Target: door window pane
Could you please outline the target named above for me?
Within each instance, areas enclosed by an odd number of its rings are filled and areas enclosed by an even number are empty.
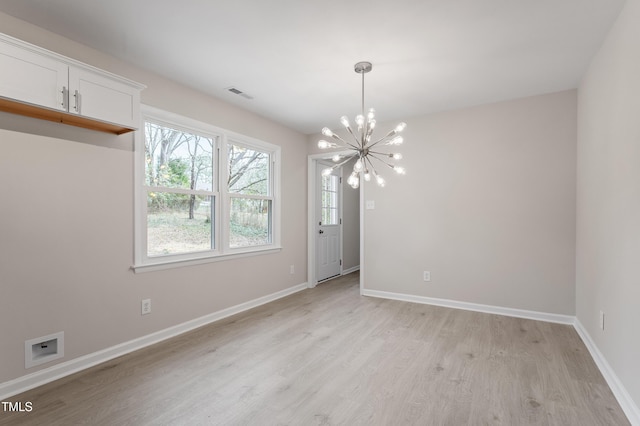
[[[321,201],[321,217],[322,225],[338,225],[338,193],[339,177],[334,175],[330,175],[328,176],[322,176]]]

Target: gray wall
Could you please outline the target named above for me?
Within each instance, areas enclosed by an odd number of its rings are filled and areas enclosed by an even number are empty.
[[[640,281],[638,277],[640,262],[640,48],[640,1],[628,0],[617,22],[610,32],[599,52],[594,58],[579,88],[578,109],[577,250],[577,316],[635,402],[640,407],[640,342],[638,331],[640,323]],[[605,314],[605,331],[599,328],[599,313],[602,309]]]
[[[306,137],[282,126],[142,70],[133,68],[101,53],[0,13],[0,27],[4,33],[149,85],[142,95],[144,103],[282,146],[282,251],[278,253],[155,272],[135,274],[130,270],[133,260],[133,147],[131,135],[116,136],[0,113],[0,284],[0,318],[2,341],[0,345],[0,383],[52,365],[48,364],[24,370],[24,341],[60,331],[65,331],[65,356],[60,362],[98,351],[226,308],[306,282],[306,170],[307,158]],[[143,298],[152,298],[153,313],[144,317],[140,316],[140,303]],[[290,265],[295,265],[295,274],[290,274]]]
[[[375,201],[375,210],[365,210],[365,289],[384,291],[550,313],[571,315],[575,314],[575,219],[576,91],[574,90],[414,118],[406,118],[405,143],[401,148],[408,173],[402,177],[386,172],[387,186],[379,189],[374,183],[365,186],[365,201]],[[423,282],[423,270],[431,271],[432,282]],[[382,129],[391,128],[391,122],[377,126]]]

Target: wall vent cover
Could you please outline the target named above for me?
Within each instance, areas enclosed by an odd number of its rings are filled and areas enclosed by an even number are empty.
[[[232,93],[243,97],[247,99],[254,99],[253,96],[249,95],[246,93],[240,90],[235,87],[229,87],[225,89]]]
[[[25,368],[29,368],[61,358],[64,356],[64,332],[60,332],[49,335],[25,341]]]

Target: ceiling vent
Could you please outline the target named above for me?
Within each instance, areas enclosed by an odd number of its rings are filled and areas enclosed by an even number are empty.
[[[254,98],[253,97],[234,87],[230,87],[225,90],[227,90],[232,93],[243,97],[250,100]]]

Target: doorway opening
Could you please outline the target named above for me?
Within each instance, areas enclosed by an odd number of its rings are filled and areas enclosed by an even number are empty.
[[[309,156],[308,185],[309,201],[308,216],[308,279],[309,287],[314,287],[319,283],[357,271],[361,270],[361,190],[350,188],[343,175],[343,169],[350,171],[353,166],[350,162],[323,177],[322,171],[334,165],[325,153]]]
[[[335,169],[329,174],[322,172],[326,168],[330,168],[331,164],[318,160],[316,170],[316,221],[318,229],[316,236],[316,279],[318,283],[341,275],[343,262],[342,256],[343,252],[342,203],[343,194],[342,189],[342,168]]]

